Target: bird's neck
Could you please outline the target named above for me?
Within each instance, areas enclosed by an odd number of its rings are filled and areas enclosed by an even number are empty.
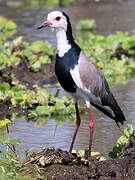
[[[56,30],[57,45],[57,47],[58,55],[61,57],[65,56],[63,55],[68,52],[72,45],[71,46],[72,43],[68,37],[66,31],[63,29],[58,29],[60,30]]]

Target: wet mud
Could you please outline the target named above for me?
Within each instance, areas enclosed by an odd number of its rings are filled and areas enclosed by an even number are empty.
[[[29,66],[27,59],[23,58],[20,63],[13,67],[14,66],[7,68],[6,73],[1,73],[0,79],[0,83],[7,82],[12,86],[16,85],[17,84],[23,84],[28,87],[26,88],[33,89],[33,85],[37,85],[42,87],[43,85],[48,84],[52,84],[56,83],[57,80],[55,75],[54,68],[54,57],[51,57],[52,61],[51,64],[43,64],[40,72],[33,72]],[[15,80],[13,80],[13,75],[14,73]]]
[[[83,162],[81,157],[76,157],[75,153],[73,159],[70,158],[68,153],[67,151],[63,151],[60,149],[46,149],[38,153],[33,153],[28,160],[24,162],[23,166],[24,167],[20,169],[18,173],[22,175],[29,175],[33,178],[40,176],[41,179],[54,180],[85,180],[89,179],[94,180],[131,180],[135,179],[135,135],[131,135],[129,142],[126,146],[122,149],[120,157],[116,159],[112,159],[101,161],[98,160],[98,157],[93,157],[93,160],[89,163],[89,167],[88,165],[87,156],[83,157]]]

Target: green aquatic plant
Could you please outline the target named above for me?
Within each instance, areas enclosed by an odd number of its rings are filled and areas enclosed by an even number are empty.
[[[7,6],[14,7],[19,7],[23,5],[23,2],[21,1],[8,1],[6,2]]]
[[[28,110],[28,118],[32,119],[36,119],[40,117],[40,118],[48,116],[52,116],[57,115],[61,116],[72,115],[73,111],[74,113],[75,111],[74,105],[72,99],[70,99],[64,96],[60,98],[55,97],[51,96],[50,97],[47,105],[39,105],[35,108],[37,109]],[[83,110],[83,108],[80,108],[80,112],[84,111]],[[75,119],[74,116],[71,118]]]
[[[8,101],[11,107],[14,108],[20,107],[20,108],[28,110],[28,118],[36,118],[45,116],[62,115],[70,115],[74,112],[75,112],[74,104],[71,98],[66,97],[64,96],[60,98],[56,97],[51,95],[50,91],[48,91],[42,88],[36,88],[36,90],[28,90],[22,86],[18,86],[9,87],[11,86],[7,83],[2,83],[4,84],[0,84],[0,99],[3,103],[4,102]],[[80,108],[80,111],[84,110],[82,109],[84,108]]]
[[[87,41],[80,37],[79,36],[76,41],[80,46],[89,58],[92,61],[98,66],[107,79],[110,84],[114,84],[124,82],[135,77],[135,62],[133,58],[135,53],[135,46],[134,48],[135,40],[135,35],[132,35],[128,33],[117,32],[115,35],[110,35],[106,37],[101,35],[98,35],[91,33]],[[127,46],[124,44],[128,44]]]
[[[0,153],[0,176],[2,180],[7,179],[14,178],[15,176],[15,170],[16,170],[21,167],[22,167],[22,165],[19,161],[19,158],[17,153],[16,148],[20,143],[20,140],[11,140],[10,138],[10,134],[8,124],[11,124],[11,120],[7,119],[5,119],[0,121],[0,128],[2,127],[6,127],[7,133],[7,139],[2,141],[0,141],[0,145],[4,147],[5,147],[5,149],[3,148],[2,152],[1,150]]]
[[[66,0],[62,1],[64,0],[59,0],[59,6],[68,6],[76,2],[76,0]]]
[[[0,16],[0,41],[2,41],[6,39],[8,37],[12,36],[16,31],[17,26],[13,21],[9,20],[4,17]]]
[[[75,164],[79,162],[77,161],[81,161],[81,163],[86,164],[84,165],[88,164],[88,152],[89,151],[85,150],[80,149],[82,150],[77,150],[77,151],[73,149],[72,152],[72,154],[76,157],[78,158],[74,159],[73,160],[74,165]],[[107,159],[106,158],[102,156],[100,152],[91,152],[92,159],[95,159],[99,161],[103,161]]]
[[[25,63],[27,67],[31,71],[35,72],[40,72],[43,64],[47,64],[52,62],[52,57],[54,57],[56,53],[56,50],[51,43],[47,42],[39,41],[35,41],[30,44],[28,42],[24,41],[22,37],[18,37],[12,41],[8,42],[9,41],[4,42],[1,38],[0,43],[0,71],[4,77],[8,78],[10,76],[13,87],[10,86],[9,83],[4,83],[0,84],[0,99],[4,102],[9,101],[12,108],[20,107],[20,108],[28,110],[28,118],[33,117],[37,118],[38,116],[63,115],[72,114],[74,111],[74,106],[72,101],[64,97],[60,98],[52,96],[49,91],[41,88],[37,88],[36,91],[28,90],[25,86],[21,87],[18,80],[13,72],[8,73],[7,68],[16,69],[20,63]],[[117,32],[115,35],[104,36],[91,33],[86,40],[80,37],[76,40],[77,42],[89,58],[92,61],[99,67],[105,76],[111,84],[115,84],[120,82],[124,82],[129,79],[135,77],[135,63],[133,59],[135,52],[135,36],[128,33]],[[89,28],[93,27],[95,23],[94,21],[90,22],[86,21],[82,27],[86,27],[85,23],[90,23]],[[16,25],[13,24],[10,28],[6,25],[8,30],[16,29]],[[4,19],[4,23],[1,23],[0,26],[4,27],[5,22],[9,21]],[[3,28],[0,28],[0,33],[4,34]],[[6,36],[4,39],[8,37]],[[35,109],[31,108],[35,107]]]
[[[65,1],[61,0],[50,0],[52,1],[48,0],[37,0],[39,1],[35,0],[27,0],[19,1],[19,2],[15,0],[16,1],[7,1],[6,4],[11,7],[21,7],[19,6],[29,7],[33,8],[41,6],[49,8],[48,7],[62,6],[66,6],[70,5],[76,1],[77,0],[63,0]]]
[[[9,119],[5,118],[6,119],[0,120],[0,128],[2,127],[6,127],[7,138],[6,140],[2,140],[0,141],[0,145],[3,145],[6,149],[4,150],[3,148],[3,151],[0,151],[0,159],[3,158],[7,159],[9,161],[14,158],[14,159],[18,159],[18,155],[16,149],[16,145],[17,147],[20,143],[20,140],[11,140],[10,137],[9,125],[13,122]],[[4,167],[3,168],[4,170]]]
[[[115,146],[114,146],[112,151],[110,152],[109,153],[109,157],[114,158],[115,158],[119,157],[121,152],[122,148],[126,146],[129,141],[130,135],[134,134],[133,133],[133,128],[132,124],[128,124],[127,128],[125,128],[123,134],[125,134],[118,138],[118,139]]]
[[[76,28],[77,31],[87,31],[90,30],[88,31],[95,29],[96,27],[96,23],[94,19],[84,19],[86,20],[81,20],[77,23]]]
[[[101,70],[110,83],[111,84],[115,84],[120,82],[124,82],[134,77],[135,77],[135,63],[134,59],[135,49],[135,36],[128,33],[117,32],[116,34],[107,36],[98,35],[93,33],[89,33],[87,40],[82,39],[84,38],[79,37],[76,41],[84,51],[86,54]],[[6,73],[8,67],[17,68],[18,64],[25,61],[27,68],[34,72],[40,72],[43,64],[51,63],[52,59],[56,54],[56,50],[51,43],[47,42],[39,41],[34,41],[31,45],[27,42],[23,41],[23,37],[18,37],[12,41],[4,43],[4,41],[0,39],[0,71]],[[95,23],[93,20],[88,27],[91,28]],[[2,37],[7,38],[1,28]],[[12,25],[14,26],[10,29],[15,29],[16,25]],[[5,25],[1,25],[2,27]],[[78,26],[81,27],[81,25]],[[85,25],[82,26],[85,27]]]
[[[7,68],[7,67],[11,67],[11,66],[15,68],[20,62],[26,60],[27,62],[28,68],[32,70],[33,72],[37,72],[41,71],[41,68],[43,64],[47,64],[51,63],[52,56],[56,53],[56,51],[52,44],[51,44],[48,42],[36,41],[31,44],[31,45],[28,43],[23,41],[22,38],[23,37],[18,37],[12,41],[4,43],[3,41],[1,42],[0,40],[0,70],[3,72],[5,72]]]

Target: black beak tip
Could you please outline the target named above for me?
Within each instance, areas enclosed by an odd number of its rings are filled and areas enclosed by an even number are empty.
[[[40,29],[44,27],[45,26],[41,25],[36,28],[39,29]]]

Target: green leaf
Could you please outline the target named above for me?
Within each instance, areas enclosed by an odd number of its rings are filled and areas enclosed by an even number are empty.
[[[57,6],[59,4],[59,0],[53,0],[49,1],[51,0],[46,0],[45,3],[46,7],[50,7]]]
[[[10,155],[12,154],[8,151],[4,152],[0,152],[0,155]]]
[[[80,20],[78,24],[76,25],[76,29],[79,30],[90,30],[96,27],[96,24],[94,19],[89,20],[91,19],[87,19],[85,20]]]
[[[100,161],[102,161],[106,160],[106,158],[102,156],[101,155]]]
[[[15,7],[20,7],[23,3],[19,1],[9,1],[6,3],[8,6]]]
[[[40,61],[35,62],[37,63],[32,64],[31,69],[33,70],[31,71],[38,72],[41,70],[41,65]]]
[[[12,145],[17,146],[21,143],[19,139],[18,140],[14,140],[10,141],[10,143],[8,144]]]
[[[83,157],[85,154],[85,150],[78,150],[78,152],[77,153],[79,157]]]
[[[41,56],[39,59],[40,63],[43,64],[47,64],[51,63],[51,58],[50,60],[49,56],[45,55],[47,56]]]
[[[4,84],[0,84],[0,91],[2,91],[4,93],[8,91],[9,91],[10,87],[11,86],[7,83],[2,83]]]
[[[7,119],[1,120],[0,121],[0,127],[2,127],[6,126],[6,125],[11,123],[11,121],[10,120],[6,118]]]
[[[124,134],[128,139],[130,136],[130,134],[127,128],[125,129],[124,130]]]
[[[47,106],[37,106],[36,111],[39,116],[50,115],[51,115],[51,108],[50,108]]]
[[[123,146],[128,142],[128,138],[125,136],[121,136],[117,141],[116,146],[119,145]]]
[[[59,99],[57,98],[55,106],[55,113],[58,115],[62,115],[67,114],[67,109],[65,105],[64,104],[63,100],[61,99]]]
[[[33,7],[38,7],[40,5],[40,1],[34,0],[30,1],[26,1],[24,4],[24,6],[27,6],[30,7],[28,6]]]

